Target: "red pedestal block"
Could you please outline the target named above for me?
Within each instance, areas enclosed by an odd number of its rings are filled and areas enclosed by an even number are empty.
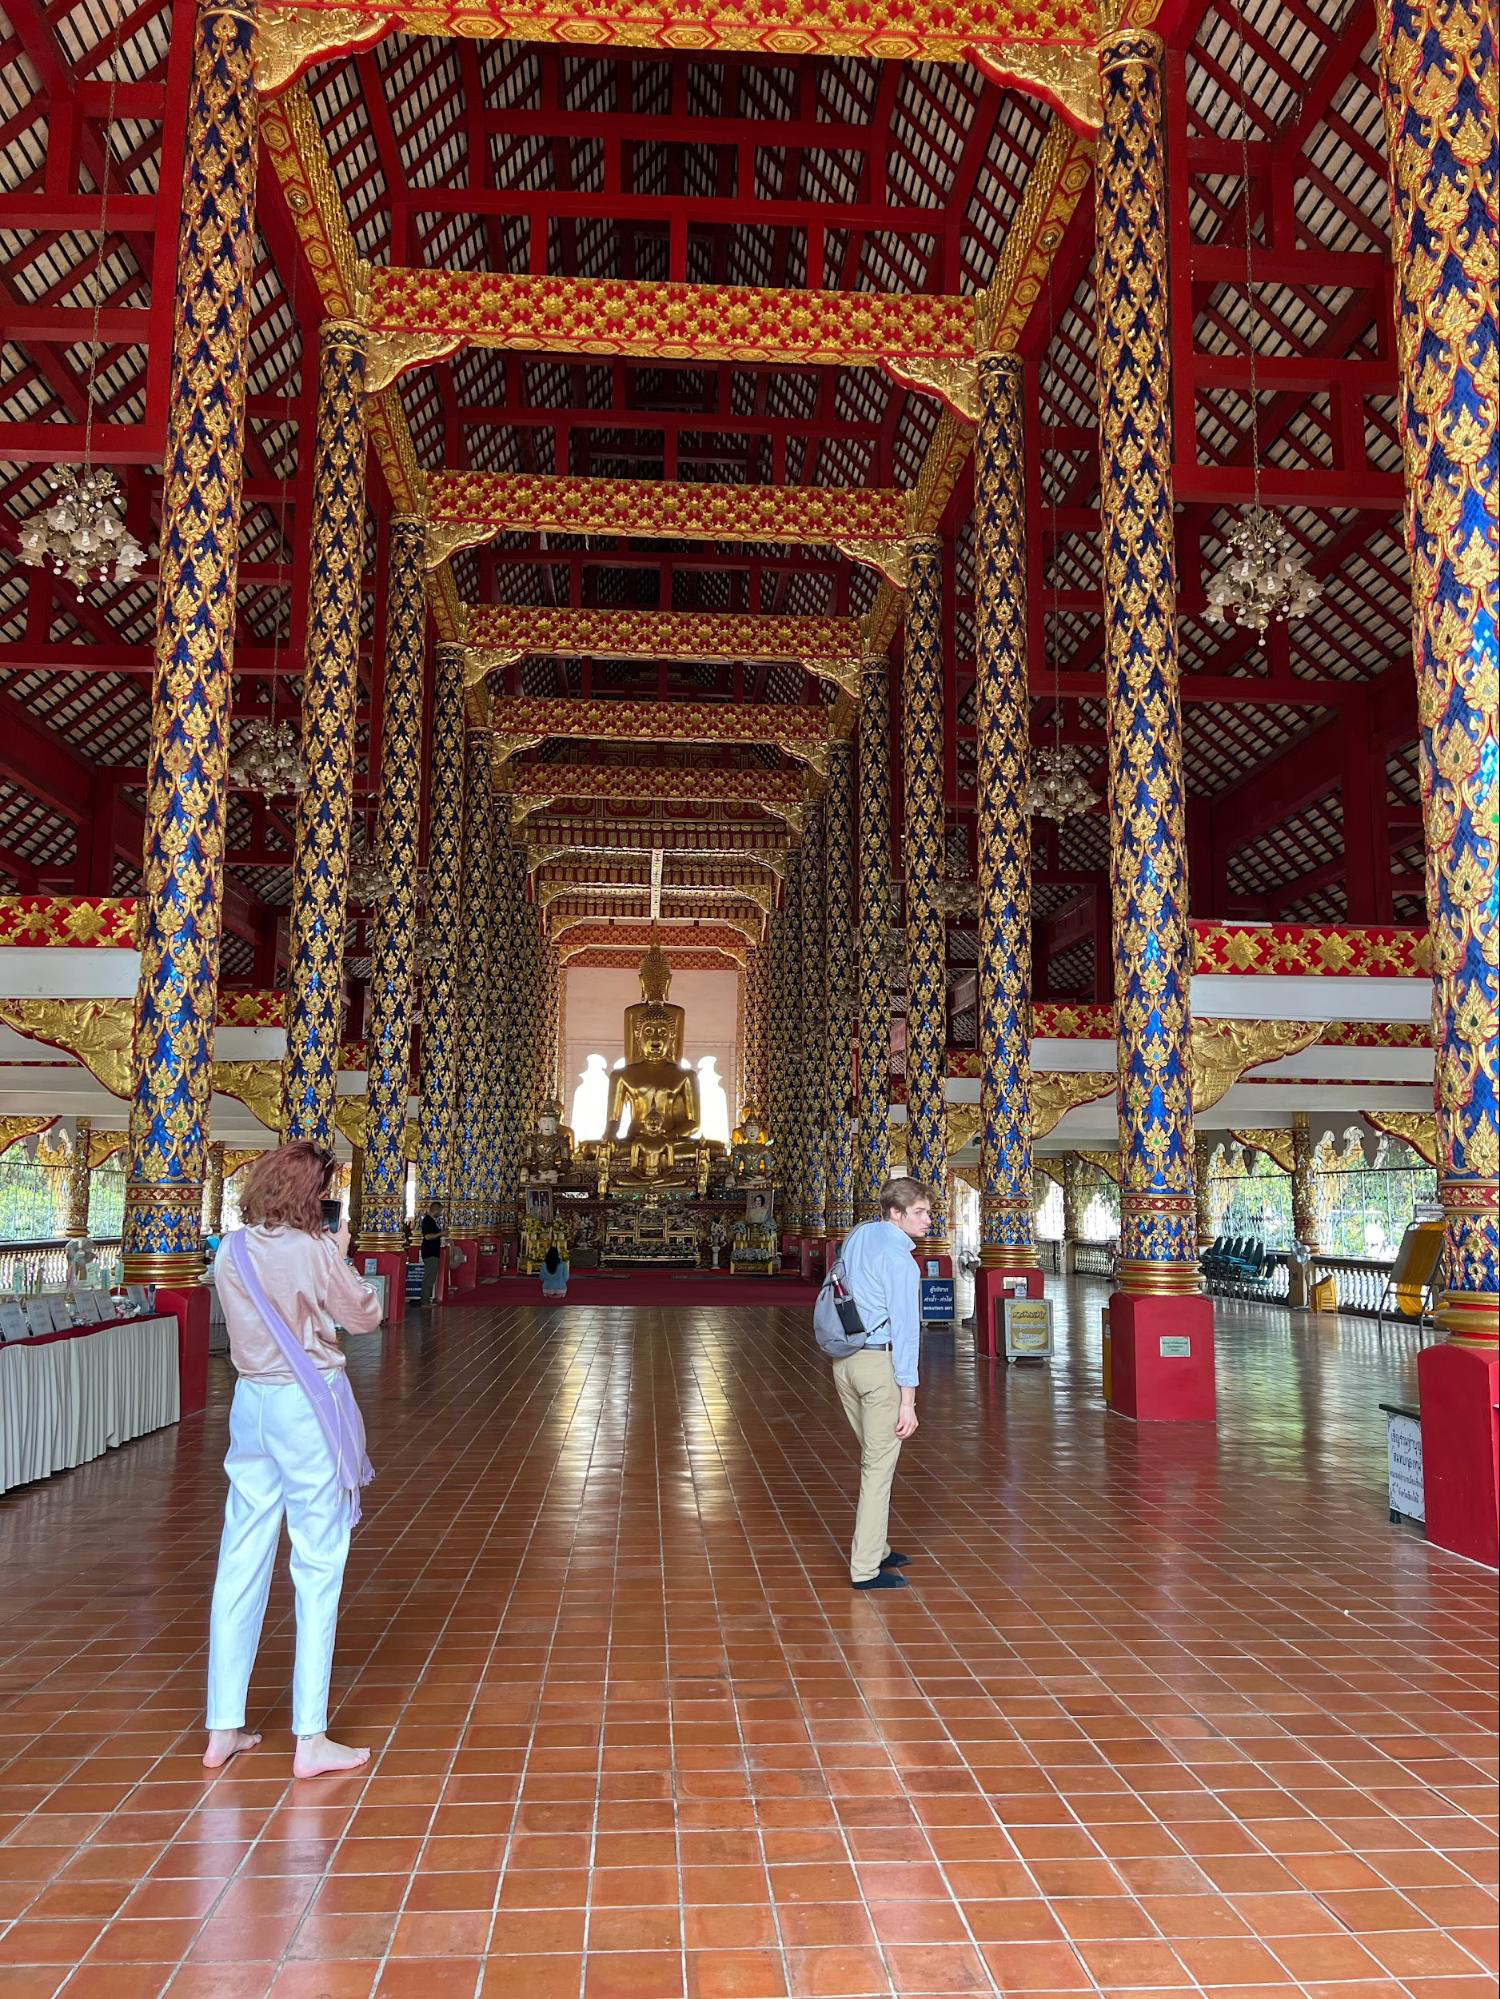
[[[181,1415],[200,1412],[206,1406],[210,1327],[211,1294],[207,1286],[194,1286],[184,1290],[156,1289],[155,1310],[159,1316],[175,1316],[178,1326],[178,1354]]]
[[[500,1245],[496,1242],[484,1242],[479,1247],[477,1261],[477,1282],[482,1283],[497,1280],[501,1274],[503,1266],[503,1253]]]
[[[451,1295],[474,1289],[479,1281],[477,1243],[474,1239],[463,1239],[452,1242],[447,1271],[447,1293]],[[462,1260],[456,1263],[451,1260],[451,1251],[460,1251]]]
[[[374,1264],[376,1273],[386,1279],[386,1323],[400,1323],[405,1314],[405,1295],[408,1260],[404,1252],[397,1250],[354,1252],[354,1264],[362,1274],[367,1264]]]
[[[1200,1295],[1137,1295],[1118,1292],[1110,1297],[1111,1371],[1108,1405],[1115,1412],[1142,1421],[1214,1421],[1216,1413],[1213,1307],[1209,1299]]]
[[[805,1281],[821,1281],[825,1273],[830,1246],[825,1238],[813,1236],[805,1236],[797,1239],[797,1260],[800,1277]]]
[[[1497,1430],[1497,1390],[1500,1386],[1500,1357],[1492,1350],[1477,1350],[1445,1342],[1420,1351],[1417,1364],[1421,1418],[1423,1479],[1427,1537],[1434,1544],[1495,1568],[1500,1531],[1497,1525],[1497,1498],[1500,1494],[1500,1434]]]
[[[801,1237],[794,1233],[783,1233],[779,1239],[781,1263],[783,1267],[789,1263],[796,1267],[800,1267]]]
[[[1004,1352],[1003,1304],[1007,1293],[1004,1285],[1017,1279],[1025,1280],[1025,1297],[1040,1298],[1045,1295],[1044,1275],[1040,1267],[1001,1270],[981,1266],[975,1273],[974,1331],[976,1354],[990,1358],[1001,1357]]]

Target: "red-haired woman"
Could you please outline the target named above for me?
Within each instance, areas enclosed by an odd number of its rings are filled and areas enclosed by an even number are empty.
[[[322,1209],[336,1169],[332,1152],[300,1140],[263,1155],[249,1168],[241,1195],[242,1228],[227,1235],[215,1259],[215,1283],[224,1311],[237,1380],[230,1417],[229,1488],[211,1616],[205,1766],[215,1769],[261,1738],[244,1732],[248,1689],[270,1587],[283,1513],[289,1530],[297,1632],[293,1682],[294,1776],[308,1777],[363,1765],[370,1751],[333,1742],[327,1735],[327,1705],[340,1590],[361,1485],[372,1475],[335,1328],[371,1332],[381,1322],[378,1295],[347,1262],[348,1230],[326,1228]]]

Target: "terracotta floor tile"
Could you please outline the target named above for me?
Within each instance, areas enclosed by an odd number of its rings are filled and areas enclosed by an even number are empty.
[[[283,1574],[274,1585],[254,1693],[269,1721],[266,1748],[206,1782],[196,1759],[204,1613],[217,1539],[228,1370],[213,1361],[208,1415],[0,1504],[22,1556],[1,1558],[0,1685],[66,1690],[0,1713],[0,1999],[375,1999],[996,1999],[1494,1999],[1494,1578],[1447,1562],[1385,1520],[1379,1402],[1411,1399],[1416,1336],[1349,1323],[1311,1327],[1257,1305],[1218,1309],[1218,1436],[1119,1425],[1098,1404],[1100,1284],[1055,1285],[1059,1348],[1046,1370],[1007,1373],[975,1361],[968,1332],[926,1342],[922,1426],[898,1473],[893,1529],[918,1555],[899,1601],[850,1601],[843,1564],[853,1445],[797,1309],[569,1307],[544,1319],[521,1292],[501,1291],[349,1349],[379,1473],[351,1559],[334,1681],[341,1721],[377,1747],[368,1770],[320,1787],[288,1781],[284,1751],[293,1603]],[[1268,1475],[1260,1442],[1267,1408],[1293,1408]]]
[[[784,1965],[779,1953],[766,1950],[691,1952],[686,1957],[686,1999],[785,1999],[787,1988]]]

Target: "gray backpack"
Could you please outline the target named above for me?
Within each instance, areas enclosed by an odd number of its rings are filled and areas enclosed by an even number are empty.
[[[834,1360],[846,1358],[863,1349],[869,1337],[847,1279],[843,1256],[839,1255],[833,1262],[818,1293],[813,1310],[813,1330],[818,1347],[825,1356]]]

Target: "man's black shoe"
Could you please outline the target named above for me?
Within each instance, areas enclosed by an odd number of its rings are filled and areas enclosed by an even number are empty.
[[[852,1588],[858,1591],[867,1591],[903,1589],[908,1586],[905,1578],[895,1571],[884,1568],[871,1578],[866,1580],[852,1582]]]
[[[903,1568],[909,1564],[911,1557],[903,1552],[891,1551],[880,1563],[880,1569],[885,1571]]]

